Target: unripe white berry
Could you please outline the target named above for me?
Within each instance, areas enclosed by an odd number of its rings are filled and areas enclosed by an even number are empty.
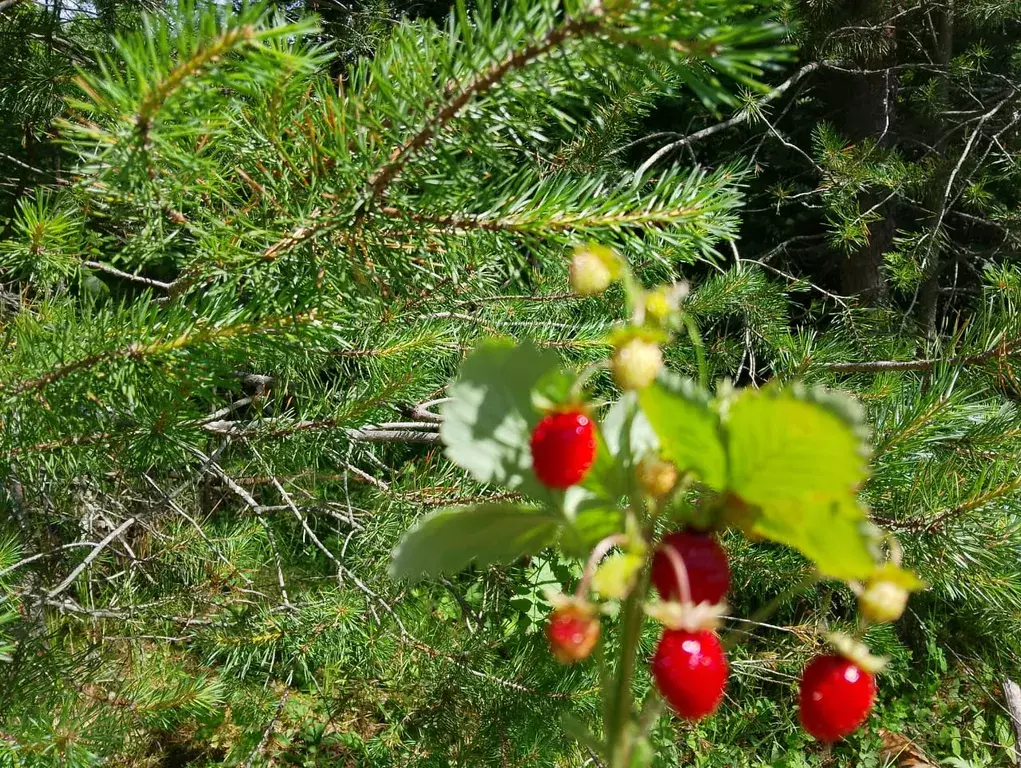
[[[908,590],[890,581],[872,581],[867,584],[859,598],[859,607],[862,613],[868,620],[879,623],[896,621],[904,613],[909,595]]]
[[[673,489],[677,482],[678,474],[676,466],[672,463],[650,454],[644,457],[639,463],[637,470],[637,476],[639,484],[648,495],[655,499],[661,499],[667,496]]]
[[[573,291],[581,296],[588,296],[597,295],[605,291],[618,275],[619,269],[615,268],[618,257],[611,249],[594,245],[583,248],[579,248],[574,252],[570,264],[570,281]]]
[[[657,343],[638,338],[633,338],[617,348],[610,362],[611,369],[614,379],[618,386],[625,390],[639,390],[648,387],[656,378],[663,365],[662,351]]]

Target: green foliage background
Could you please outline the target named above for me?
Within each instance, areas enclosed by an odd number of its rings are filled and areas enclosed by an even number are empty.
[[[854,611],[850,592],[831,585],[792,600],[736,654],[727,701],[718,716],[695,727],[664,721],[656,732],[659,765],[884,765],[880,728],[910,737],[946,765],[1008,765],[1013,738],[1000,681],[1018,676],[1019,571],[1017,353],[1021,280],[1016,270],[1016,17],[1008,3],[957,3],[952,53],[909,42],[946,26],[947,5],[698,2],[620,7],[585,27],[579,6],[523,0],[501,10],[315,2],[244,8],[119,4],[21,3],[0,9],[0,125],[0,588],[0,765],[582,765],[588,757],[562,734],[561,715],[594,716],[598,703],[593,670],[555,666],[543,647],[544,586],[577,578],[577,563],[548,556],[408,587],[387,577],[388,554],[401,533],[431,508],[499,497],[449,465],[438,448],[433,406],[469,349],[486,336],[528,338],[576,366],[598,358],[622,305],[618,294],[583,300],[568,295],[565,257],[573,243],[590,240],[618,247],[646,283],[686,278],[710,376],[753,386],[779,376],[856,392],[874,428],[874,470],[864,489],[875,519],[900,534],[907,560],[931,585],[897,627],[873,631],[870,644],[893,658],[871,726],[828,754],[795,727],[795,680],[825,625],[841,627]],[[734,616],[746,616],[803,576],[807,564],[793,552],[727,538],[735,570]],[[893,129],[867,136],[833,102],[844,70],[898,72]],[[843,264],[866,270],[869,248],[893,225],[869,290],[845,291]],[[697,349],[685,341],[666,350],[672,370],[697,376]]]

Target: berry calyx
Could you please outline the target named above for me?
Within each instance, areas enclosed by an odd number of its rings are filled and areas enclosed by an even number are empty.
[[[812,660],[804,671],[801,683],[799,703],[799,718],[803,728],[811,735],[823,742],[835,742],[848,735],[864,722],[870,711],[876,695],[876,685],[873,675],[850,659],[840,655],[833,654],[819,656]]]
[[[909,596],[908,590],[894,582],[880,580],[867,583],[859,598],[859,608],[863,616],[870,621],[879,623],[896,621],[903,613],[906,607]]]
[[[534,471],[540,482],[550,488],[565,489],[580,482],[586,474],[594,461],[596,448],[594,426],[590,418],[580,410],[568,410],[550,413],[542,418],[533,431],[530,444]]]
[[[610,367],[615,381],[622,390],[641,390],[651,385],[658,375],[663,365],[662,351],[657,343],[638,337],[633,337],[616,348],[610,362]]]
[[[590,655],[599,637],[600,631],[600,623],[591,609],[574,602],[570,602],[557,608],[551,613],[546,629],[546,633],[552,655],[561,664],[570,664],[583,660]]]
[[[695,604],[706,602],[715,604],[723,601],[730,584],[730,572],[725,551],[711,535],[691,530],[681,530],[668,535],[662,541],[653,558],[652,569],[652,580],[663,600],[681,600],[685,599],[678,581],[677,568],[663,549],[671,546],[682,562],[686,570],[691,602]]]
[[[643,491],[649,496],[657,500],[666,497],[673,489],[677,483],[678,475],[676,465],[651,454],[644,457],[639,463],[637,469],[637,479]]]
[[[708,630],[692,631],[680,629],[669,629],[664,631],[652,661],[652,673],[659,692],[674,711],[681,717],[692,720],[700,719],[715,711],[723,697],[727,678],[727,662],[718,638],[714,632]]]
[[[579,248],[574,251],[569,268],[571,286],[575,293],[581,296],[589,296],[601,294],[619,276],[621,269],[619,256],[612,249],[594,244]]]

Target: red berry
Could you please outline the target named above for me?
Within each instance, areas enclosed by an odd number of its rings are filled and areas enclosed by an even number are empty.
[[[588,611],[575,605],[569,605],[557,609],[551,614],[546,629],[546,633],[552,655],[560,662],[566,664],[579,661],[588,657],[596,644],[600,631],[600,621]]]
[[[873,675],[845,657],[837,655],[822,655],[811,661],[804,671],[800,690],[799,717],[803,728],[820,741],[827,742],[838,741],[856,729],[868,716],[876,694],[876,687]]]
[[[681,717],[692,720],[699,719],[714,712],[723,697],[727,679],[727,665],[724,653],[716,634],[709,630],[691,631],[666,629],[662,635],[652,663],[652,673],[658,689],[665,700]]]
[[[593,423],[586,414],[576,410],[551,413],[542,418],[534,429],[531,439],[531,450],[534,471],[540,482],[551,488],[565,489],[580,482],[591,466],[595,457],[596,446]]]
[[[730,573],[725,552],[711,535],[688,530],[682,530],[666,536],[654,556],[652,567],[652,580],[662,598],[666,600],[678,600],[682,597],[678,583],[677,571],[670,559],[662,550],[666,546],[672,546],[683,562],[687,573],[692,602],[696,604],[704,602],[719,603],[724,599],[730,585]]]

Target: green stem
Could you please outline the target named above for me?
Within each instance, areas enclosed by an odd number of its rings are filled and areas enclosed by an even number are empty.
[[[621,652],[616,677],[616,688],[610,705],[610,721],[606,724],[611,768],[626,768],[629,761],[631,748],[629,732],[633,713],[632,684],[637,658],[638,644],[643,616],[642,600],[648,585],[648,576],[644,573],[639,583],[628,598],[624,606],[623,617]]]
[[[703,342],[696,325],[693,319],[685,313],[682,317],[682,321],[686,328],[693,347],[695,351],[699,375],[699,385],[703,388],[708,387],[708,370],[704,346]]]
[[[630,761],[631,747],[631,723],[633,715],[632,683],[637,659],[638,645],[644,612],[643,604],[649,584],[649,570],[645,568],[624,604],[622,616],[622,636],[620,656],[616,671],[615,687],[608,705],[607,719],[605,726],[610,768],[627,768]],[[634,474],[633,448],[631,442],[632,425],[638,410],[637,400],[632,397],[628,400],[624,433],[621,447],[627,469],[627,483],[630,506],[629,514],[639,516],[639,526],[645,517],[644,501],[635,481]]]

